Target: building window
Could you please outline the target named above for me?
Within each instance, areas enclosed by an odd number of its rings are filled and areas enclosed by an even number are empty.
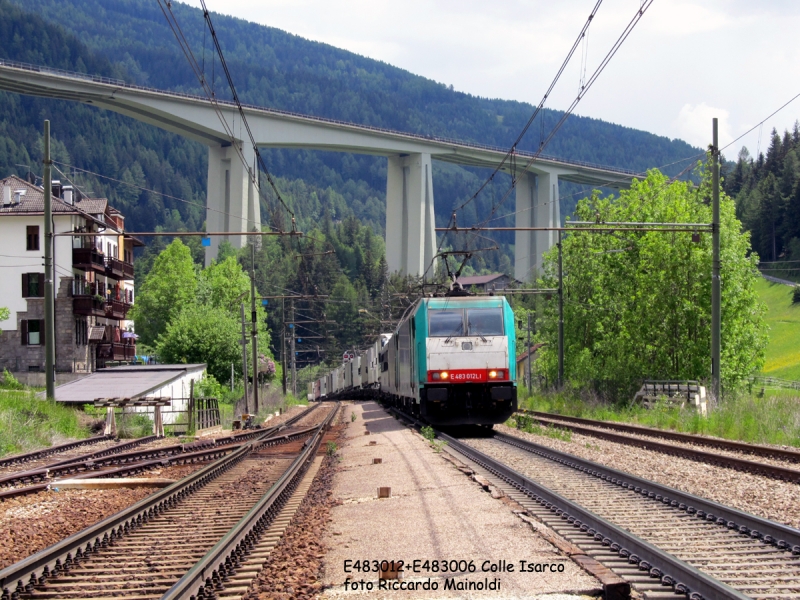
[[[26,249],[29,251],[37,251],[40,249],[39,236],[39,226],[27,226],[26,230]]]
[[[22,298],[35,298],[44,296],[44,273],[27,273],[22,275]]]
[[[22,345],[42,345],[44,342],[44,320],[21,320],[21,339]]]
[[[76,345],[79,346],[86,345],[88,342],[88,326],[86,321],[82,319],[75,319],[75,327]]]

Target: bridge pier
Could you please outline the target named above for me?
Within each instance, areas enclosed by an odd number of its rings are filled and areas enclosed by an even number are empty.
[[[431,264],[436,250],[436,244],[432,179],[431,155],[426,153],[414,153],[388,157],[387,179],[386,242],[386,258],[390,272],[399,271],[404,274],[422,276]],[[434,266],[427,272],[432,275]]]
[[[558,174],[554,172],[526,173],[518,178],[516,189],[516,227],[552,227],[559,226],[561,222],[558,186]],[[515,231],[515,279],[526,283],[531,280],[541,271],[543,254],[557,243],[557,231]]]
[[[249,174],[233,145],[210,145],[208,153],[206,231],[215,231],[246,232],[260,229],[261,220],[258,194]],[[210,236],[211,245],[205,248],[205,265],[208,266],[217,255],[220,243],[227,239],[235,249],[246,245],[246,236],[233,233],[228,236]],[[250,145],[238,142],[245,159],[255,174],[255,152]]]

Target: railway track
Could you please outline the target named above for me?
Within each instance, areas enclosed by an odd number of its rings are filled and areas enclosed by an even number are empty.
[[[151,436],[95,452],[49,464],[35,469],[15,472],[0,476],[0,499],[44,491],[50,485],[57,485],[58,478],[68,477],[73,478],[122,477],[136,474],[155,467],[200,462],[217,459],[240,445],[265,433],[275,435],[280,431],[286,431],[310,412],[306,411],[288,420],[285,424],[265,429],[249,430],[235,435],[183,444],[160,446],[128,452],[122,451],[155,440],[156,436]]]
[[[604,422],[529,411],[519,411],[531,416],[541,424],[566,429],[580,434],[696,461],[747,472],[785,481],[800,482],[800,469],[733,456],[662,442],[647,438],[663,438],[681,443],[718,449],[771,459],[800,463],[800,452],[777,448],[661,430],[624,424]],[[617,430],[622,433],[615,433],[609,429]]]
[[[535,517],[568,541],[627,581],[646,598],[689,598],[693,600],[725,598],[745,599],[800,598],[800,531],[744,512],[542,446],[496,432],[491,438],[457,439],[438,432],[438,437],[448,442],[446,449],[486,477]]]
[[[276,435],[276,431],[266,430],[215,462],[129,508],[0,572],[0,598],[124,598],[131,600],[150,598],[211,598],[233,581],[238,588],[245,584],[242,576],[252,572],[253,549],[262,547],[264,533],[282,525],[278,518],[285,507],[298,505],[293,495],[317,455],[325,434],[338,409],[336,404],[314,429],[304,428],[290,435]]]
[[[47,466],[51,464],[65,464],[69,462],[81,460],[91,456],[104,456],[129,450],[137,446],[157,440],[157,436],[149,436],[115,444],[97,451],[86,454],[74,454],[74,451],[84,447],[113,441],[115,437],[103,435],[65,444],[50,447],[25,454],[13,456],[0,460],[0,472],[5,471],[18,465],[25,465],[31,470]],[[61,460],[49,464],[45,459],[57,454],[64,454]]]

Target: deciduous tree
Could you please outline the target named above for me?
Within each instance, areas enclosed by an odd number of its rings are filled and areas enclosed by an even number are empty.
[[[571,233],[563,241],[565,378],[580,387],[595,387],[615,398],[627,398],[642,379],[706,379],[710,378],[711,235],[703,232],[695,243],[691,233],[619,231],[615,233]],[[750,253],[749,233],[743,233],[732,200],[723,194],[721,200],[722,343],[721,372],[724,388],[731,389],[763,364],[767,335],[763,317],[765,309],[753,286],[758,276],[756,255]],[[706,223],[711,222],[710,180],[706,174],[700,187],[681,181],[670,183],[667,177],[655,170],[617,198],[602,198],[596,193],[578,203],[577,216],[579,220]],[[556,302],[551,302],[546,310],[538,340],[549,342],[540,353],[540,365],[554,381],[557,367],[557,327]],[[557,248],[547,254],[543,284],[547,287],[557,287]]]

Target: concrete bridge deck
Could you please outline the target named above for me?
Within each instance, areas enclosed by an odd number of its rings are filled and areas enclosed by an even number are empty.
[[[333,151],[384,156],[388,159],[387,188],[387,233],[387,260],[391,270],[421,275],[431,263],[436,247],[431,162],[432,158],[466,166],[496,168],[504,158],[506,149],[449,139],[378,128],[261,107],[244,106],[247,120],[258,146]],[[207,98],[131,85],[117,80],[0,60],[0,89],[16,93],[81,102],[123,114],[205,144],[209,147],[207,202],[207,227],[211,230],[233,232],[230,241],[237,248],[245,243],[245,233],[261,226],[258,196],[250,171],[255,172],[255,151],[242,139],[231,140],[220,121],[217,109],[230,124],[239,120],[237,107],[231,102],[218,100],[216,109]],[[620,188],[628,186],[635,172],[541,156],[522,173],[517,172],[516,210],[517,227],[553,226],[559,223],[558,180],[600,187]],[[527,280],[556,237],[550,232],[516,232],[515,275],[519,280]],[[533,154],[518,152],[513,168],[521,169]],[[215,256],[220,239],[215,237],[207,251],[207,262]],[[507,163],[502,170],[509,172],[513,164]]]

